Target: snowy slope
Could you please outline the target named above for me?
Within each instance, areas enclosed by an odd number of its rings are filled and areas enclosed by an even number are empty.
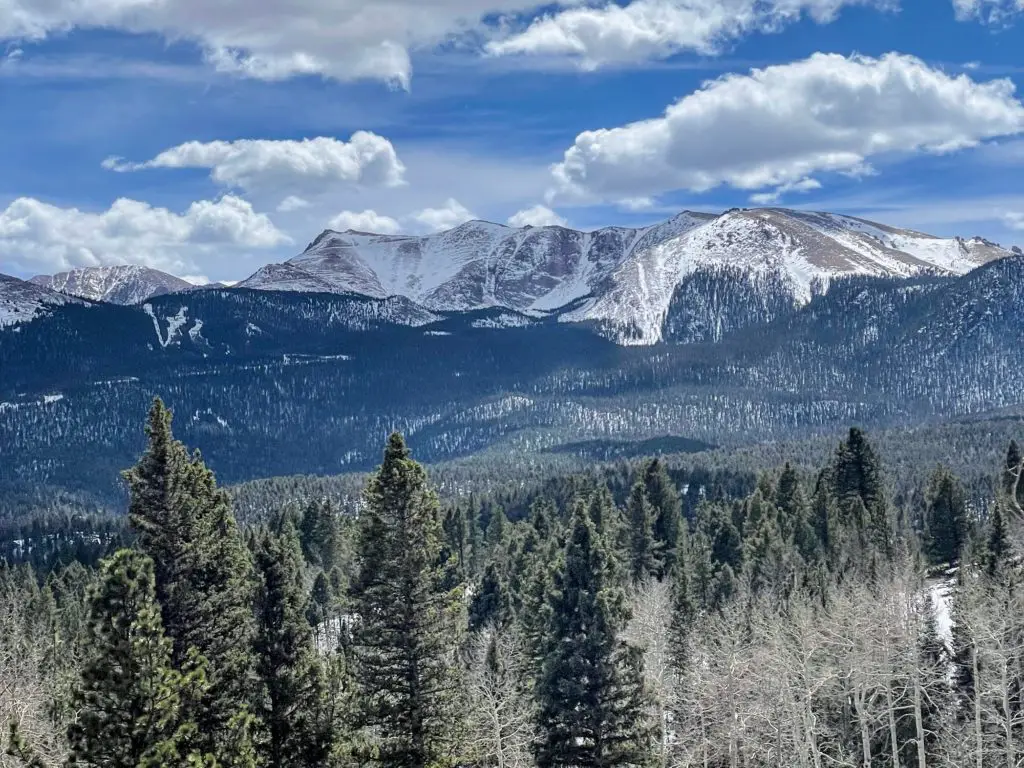
[[[448,231],[425,237],[375,235],[357,232],[323,232],[303,253],[284,264],[267,266],[238,286],[274,290],[320,290],[349,291],[375,297],[401,294],[432,309],[454,311],[501,305],[521,311],[555,309],[597,291],[612,270],[638,248],[644,248],[704,223],[711,215],[685,213],[666,222],[645,229],[608,228],[586,233],[557,226],[513,228],[484,221],[472,221]]]
[[[703,225],[634,253],[611,274],[606,289],[562,316],[564,321],[595,321],[611,327],[631,327],[633,334],[617,338],[624,343],[650,344],[661,339],[662,326],[673,294],[684,278],[698,271],[728,270],[749,281],[764,281],[785,286],[795,306],[809,301],[816,286],[825,289],[832,278],[851,275],[912,276],[927,272],[963,274],[981,264],[1011,254],[999,247],[981,240],[941,239],[908,230],[900,230],[849,217],[773,209],[732,210]]]
[[[138,304],[157,295],[195,289],[191,283],[161,271],[137,265],[116,265],[84,268],[52,275],[42,275],[31,278],[30,282],[66,294],[90,300],[126,305]]]
[[[43,287],[5,275],[0,274],[0,328],[31,320],[49,307],[57,306],[69,303],[85,303]]]
[[[832,278],[849,275],[911,276],[927,272],[958,274],[1010,253],[984,240],[945,239],[840,215],[770,208],[729,211],[720,215],[686,212],[650,227],[636,229],[612,227],[585,233],[559,226],[512,228],[484,221],[471,221],[443,233],[421,237],[325,231],[302,253],[284,264],[268,265],[238,286],[257,289],[357,293],[373,297],[402,295],[434,311],[456,311],[502,306],[522,312],[549,312],[572,306],[560,316],[563,321],[594,321],[621,343],[653,343],[659,340],[672,296],[683,280],[699,271],[726,269],[747,279],[785,286],[795,306],[809,300],[816,285],[826,287]]]

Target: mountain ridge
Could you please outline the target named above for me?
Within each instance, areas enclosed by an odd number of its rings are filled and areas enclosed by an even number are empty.
[[[705,271],[733,270],[739,279],[772,283],[780,300],[799,307],[836,277],[858,275],[907,277],[929,273],[959,275],[1012,252],[982,238],[944,238],[847,215],[776,208],[731,209],[721,214],[686,211],[647,227],[607,227],[585,232],[558,225],[517,228],[476,219],[434,235],[385,235],[361,232],[324,230],[301,253],[283,263],[267,265],[237,285],[253,289],[352,292],[378,298],[399,294],[433,311],[462,311],[500,305],[527,314],[557,313],[564,322],[591,322],[620,344],[648,344],[660,342],[673,298],[691,275]]]
[[[50,275],[36,275],[27,282],[66,294],[89,300],[125,305],[138,304],[157,295],[197,289],[194,284],[165,272],[140,265],[128,264],[79,268]]]

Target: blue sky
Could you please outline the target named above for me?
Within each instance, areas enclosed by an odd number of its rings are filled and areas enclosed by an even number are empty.
[[[942,235],[983,235],[1007,245],[1024,243],[1024,0],[621,0],[616,4],[583,0],[539,6],[527,0],[263,0],[54,0],[41,12],[37,0],[13,0],[0,8],[0,272],[24,276],[95,264],[142,263],[194,278],[239,280],[266,262],[289,258],[326,227],[426,233],[473,217],[512,223],[566,223],[579,228],[650,223],[685,208],[713,211],[765,203],[846,212]]]

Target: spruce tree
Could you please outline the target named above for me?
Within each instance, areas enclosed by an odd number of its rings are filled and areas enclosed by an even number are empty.
[[[870,547],[887,557],[892,554],[893,534],[889,503],[886,495],[880,462],[874,450],[861,430],[855,427],[850,429],[848,437],[837,449],[831,472],[832,490],[844,522],[855,529],[859,535],[862,548]]]
[[[1018,509],[1024,508],[1024,477],[1018,477],[1021,472],[1023,458],[1016,440],[1011,440],[1005,460],[1002,485],[1004,493]]]
[[[197,748],[226,764],[236,760],[248,739],[248,707],[254,693],[253,653],[252,572],[250,556],[236,524],[227,493],[217,487],[213,474],[197,454],[191,455],[171,434],[171,414],[157,398],[149,414],[147,429],[148,447],[136,466],[124,473],[130,490],[129,518],[137,533],[139,546],[155,563],[155,587],[165,630],[172,643],[172,662],[181,671],[195,652],[205,659],[209,687],[192,714],[197,724]]]
[[[324,672],[313,642],[313,633],[306,617],[307,603],[303,580],[301,548],[297,534],[290,523],[286,523],[281,534],[264,533],[256,550],[256,568],[259,579],[255,609],[257,624],[255,647],[257,655],[257,671],[264,691],[256,710],[266,734],[266,754],[270,764],[284,768],[313,767],[322,765],[330,751],[330,724],[323,723],[324,695]]]
[[[656,458],[649,462],[643,473],[643,481],[647,498],[654,510],[653,533],[658,549],[658,560],[657,577],[663,578],[673,571],[683,541],[682,516],[682,508],[680,498],[663,462]]]
[[[121,550],[102,564],[99,581],[92,595],[90,613],[90,657],[83,668],[81,681],[74,693],[74,706],[79,715],[68,731],[71,764],[107,768],[136,768],[171,763],[185,764],[185,756],[178,751],[191,726],[182,722],[182,691],[189,682],[171,668],[171,642],[165,637],[155,596],[153,566],[149,558],[132,550]]]
[[[969,532],[969,525],[966,495],[961,485],[948,468],[940,467],[932,475],[926,495],[926,548],[933,563],[955,563],[959,558]]]
[[[631,580],[634,586],[659,570],[659,564],[656,559],[655,544],[653,533],[653,511],[643,483],[638,481],[632,488],[627,507],[628,532],[629,536],[629,570]]]
[[[469,609],[469,630],[476,631],[490,624],[501,626],[506,624],[512,619],[512,602],[506,582],[497,563],[492,561],[487,565],[478,590],[474,593]]]
[[[381,466],[369,481],[360,518],[359,574],[352,586],[352,608],[357,618],[352,644],[354,678],[359,686],[360,719],[373,743],[362,764],[377,764],[394,768],[423,768],[450,764],[455,746],[454,724],[458,722],[457,710],[459,690],[457,651],[466,624],[460,588],[445,590],[439,503],[422,466],[413,460],[400,434],[390,436]]]
[[[550,616],[544,643],[544,660],[537,686],[539,737],[535,753],[539,768],[603,768],[651,765],[653,754],[653,731],[647,720],[649,701],[644,687],[642,653],[620,639],[619,634],[628,617],[623,594],[612,573],[611,559],[606,544],[588,515],[577,506],[563,558],[556,573],[549,600]]]

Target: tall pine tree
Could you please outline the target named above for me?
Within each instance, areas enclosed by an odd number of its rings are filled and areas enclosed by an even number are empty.
[[[947,467],[939,467],[932,475],[926,495],[926,542],[928,554],[934,563],[952,563],[958,560],[969,533],[969,524],[966,495],[962,486]]]
[[[164,634],[155,595],[152,560],[135,551],[121,550],[102,564],[100,578],[92,596],[90,615],[90,658],[86,663],[73,699],[78,716],[68,730],[72,764],[108,768],[134,768],[185,763],[185,756],[178,751],[191,726],[182,722],[182,692],[187,681],[171,668],[171,644]]]
[[[545,656],[537,686],[539,737],[535,754],[539,768],[603,768],[651,765],[653,753],[653,730],[648,720],[649,701],[644,686],[642,653],[618,637],[628,616],[623,594],[611,572],[612,564],[605,542],[587,514],[578,507],[574,513],[570,535],[550,596],[550,617],[544,641]]]
[[[124,473],[130,489],[129,517],[141,548],[155,562],[155,585],[165,630],[172,643],[172,662],[180,671],[194,652],[204,657],[210,686],[193,714],[198,728],[198,749],[227,764],[236,760],[248,739],[247,712],[256,688],[253,665],[252,563],[235,521],[228,496],[216,484],[213,474],[196,454],[191,455],[171,433],[171,414],[157,398],[149,413],[147,429],[148,447],[136,466]]]
[[[453,764],[457,738],[452,730],[456,722],[459,691],[457,651],[466,622],[461,589],[445,589],[445,563],[441,563],[442,532],[438,500],[421,465],[413,460],[400,434],[390,436],[381,466],[369,482],[360,519],[359,574],[352,587],[352,608],[357,617],[352,646],[354,678],[360,686],[361,721],[373,743],[363,762],[397,768],[430,768]]]
[[[662,579],[673,570],[680,553],[684,537],[682,509],[680,498],[663,462],[656,458],[648,463],[643,473],[643,481],[647,498],[653,509],[653,534],[658,550],[657,576]]]
[[[308,600],[305,592],[302,568],[302,552],[297,533],[288,521],[280,534],[264,533],[256,549],[256,568],[259,580],[256,596],[257,631],[256,636],[257,670],[264,689],[256,710],[266,733],[266,753],[270,765],[286,768],[316,767],[324,764],[331,747],[331,722],[324,722],[325,673],[313,642],[313,633],[306,617]]]

